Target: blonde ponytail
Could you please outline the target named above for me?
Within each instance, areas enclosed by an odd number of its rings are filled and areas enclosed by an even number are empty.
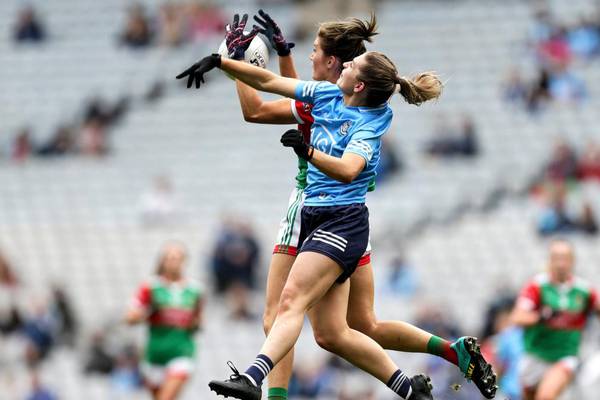
[[[400,87],[399,92],[407,102],[418,106],[427,101],[433,99],[437,99],[441,94],[443,86],[442,82],[436,74],[432,72],[425,72],[417,75],[411,79],[404,77],[398,77],[397,82]]]

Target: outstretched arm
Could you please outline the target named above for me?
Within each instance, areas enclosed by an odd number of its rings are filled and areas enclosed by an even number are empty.
[[[241,81],[258,90],[281,95],[290,98],[295,98],[295,90],[300,81],[296,79],[279,76],[270,71],[242,62],[234,60],[221,58],[219,68]]]
[[[283,124],[289,124],[297,122],[292,112],[289,98],[272,101],[264,101],[260,96],[257,90],[236,79],[236,86],[241,108],[245,121],[254,123]],[[295,69],[291,55],[279,57],[280,70],[282,77],[297,78],[297,73]]]

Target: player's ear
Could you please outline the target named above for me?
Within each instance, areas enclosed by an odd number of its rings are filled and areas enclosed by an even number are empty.
[[[354,85],[354,92],[360,92],[364,90],[365,90],[365,86],[364,82],[360,81],[356,81],[358,82]]]
[[[339,58],[334,56],[328,56],[327,61],[327,65],[328,69],[337,69],[341,70],[341,66],[342,66],[341,62]]]

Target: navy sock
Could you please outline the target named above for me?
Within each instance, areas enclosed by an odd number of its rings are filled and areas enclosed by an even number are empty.
[[[399,368],[392,376],[386,385],[390,388],[404,399],[409,399],[412,392],[410,377],[409,379]]]
[[[251,378],[259,388],[265,378],[269,373],[273,367],[273,363],[267,355],[259,354],[256,358],[253,364],[245,371],[245,375]]]

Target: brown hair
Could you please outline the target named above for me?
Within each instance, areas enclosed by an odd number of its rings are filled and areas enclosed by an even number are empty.
[[[179,247],[182,251],[184,260],[187,258],[188,254],[186,246],[182,242],[176,241],[170,241],[164,244],[159,255],[157,265],[155,271],[155,275],[163,276],[165,272],[165,267],[164,267],[167,251],[171,247]]]
[[[317,34],[320,40],[320,45],[326,55],[338,57],[342,63],[349,61],[366,52],[364,41],[372,42],[371,37],[379,34],[375,31],[377,27],[375,14],[371,14],[370,19],[364,21],[357,18],[351,18],[341,21],[332,21],[321,23]]]
[[[391,60],[381,52],[368,52],[365,59],[366,61],[365,65],[361,66],[357,78],[365,84],[367,106],[374,107],[382,104],[388,101],[388,100],[396,90],[396,85],[399,85],[399,92],[409,104],[419,105],[428,100],[438,98],[441,94],[443,86],[442,82],[436,74],[432,72],[427,72],[421,73],[412,78],[400,77],[395,66]]]

